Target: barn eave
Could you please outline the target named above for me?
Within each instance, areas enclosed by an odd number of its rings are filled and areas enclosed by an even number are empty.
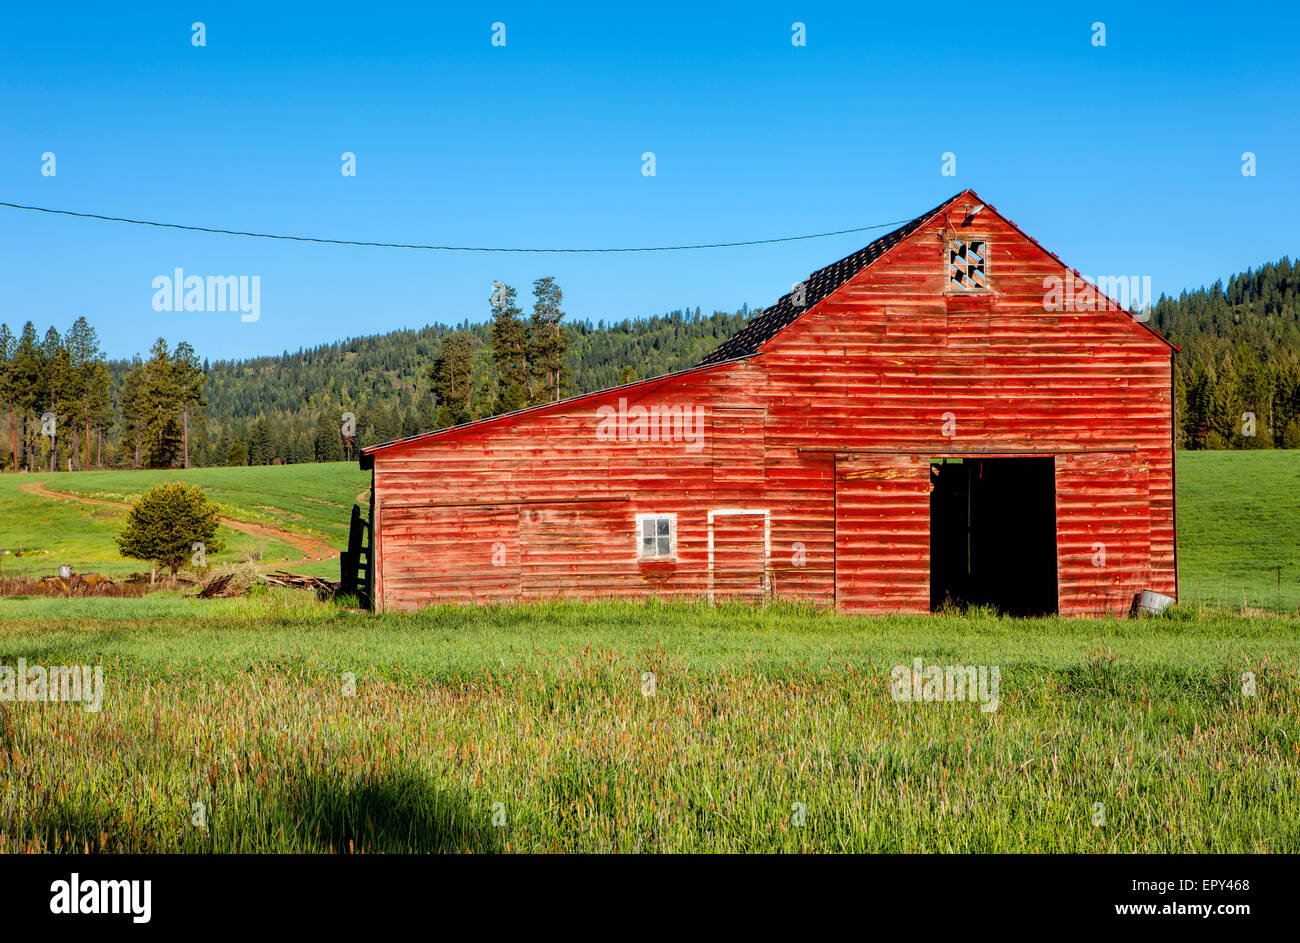
[[[660,383],[680,377],[708,371],[714,368],[751,359],[751,354],[700,364],[678,371],[601,390],[580,394],[553,402],[537,405],[426,433],[422,433],[365,447],[361,451],[358,459],[361,470],[371,470],[374,465],[374,456],[378,453],[428,440],[448,438],[469,431],[478,431],[516,419],[544,415],[550,412],[614,392],[651,388]]]

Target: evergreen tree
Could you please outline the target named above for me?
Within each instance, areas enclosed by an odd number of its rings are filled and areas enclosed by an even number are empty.
[[[63,411],[76,428],[69,430],[73,467],[88,467],[91,463],[91,425],[98,427],[108,421],[111,415],[111,399],[108,368],[99,345],[97,333],[84,317],[79,317],[69,330],[65,338],[70,368],[69,379],[63,400]]]
[[[472,334],[465,330],[455,330],[443,338],[442,348],[429,370],[429,374],[439,405],[439,428],[472,420],[472,400],[475,377]]]
[[[318,416],[315,426],[313,441],[313,460],[319,462],[328,462],[341,461],[343,457],[343,446],[341,434],[341,423],[336,416],[323,410]]]
[[[17,472],[19,453],[14,403],[15,398],[14,361],[18,341],[6,323],[0,326],[0,403],[7,412],[9,445],[13,470]]]
[[[142,454],[146,421],[146,405],[144,389],[146,375],[143,361],[136,355],[122,382],[118,398],[119,423],[120,431],[119,440],[125,455],[129,455],[131,468],[141,468]]]
[[[189,433],[191,418],[202,418],[202,411],[205,404],[202,398],[202,391],[205,375],[192,346],[186,342],[179,342],[172,356],[171,367],[173,374],[172,381],[176,387],[181,411],[183,467],[190,468],[190,444]]]
[[[265,416],[259,416],[257,420],[251,425],[248,448],[248,465],[271,465],[275,457],[275,445],[271,426]]]
[[[1268,371],[1259,361],[1251,348],[1242,341],[1238,346],[1233,362],[1233,372],[1235,379],[1234,409],[1238,410],[1238,426],[1231,440],[1232,447],[1253,449],[1272,448],[1274,433],[1273,398],[1272,379]],[[1246,435],[1252,424],[1254,428],[1252,435]],[[1253,417],[1253,423],[1249,423],[1247,416]]]
[[[35,439],[39,431],[40,404],[42,400],[42,377],[44,370],[40,345],[34,325],[29,320],[24,326],[17,342],[11,364],[12,387],[15,410],[18,416],[18,425],[20,464],[26,464],[29,471],[34,471],[36,458]]]
[[[150,349],[150,358],[144,362],[140,395],[143,405],[144,425],[142,439],[142,447],[148,466],[155,468],[169,468],[178,466],[183,448],[182,407],[184,394],[167,342],[160,337]]]
[[[247,443],[242,434],[234,437],[227,449],[225,465],[233,467],[249,465],[249,451]]]
[[[44,411],[42,415],[41,434],[46,440],[50,471],[58,471],[59,445],[63,426],[68,423],[68,417],[64,409],[66,402],[65,395],[70,381],[71,367],[69,354],[57,329],[51,326],[47,331],[40,352]],[[52,421],[46,421],[46,414],[53,414]]]
[[[497,282],[491,297],[492,313],[491,338],[494,362],[499,378],[499,392],[494,411],[498,414],[518,410],[533,400],[533,371],[529,361],[530,349],[528,331],[521,319],[521,312],[516,303],[516,292],[513,287]]]
[[[567,332],[562,323],[565,314],[561,308],[563,293],[552,276],[538,278],[533,284],[534,304],[529,334],[529,342],[535,375],[540,379],[536,391],[531,398],[534,404],[562,400],[569,374],[565,361],[568,344]]]

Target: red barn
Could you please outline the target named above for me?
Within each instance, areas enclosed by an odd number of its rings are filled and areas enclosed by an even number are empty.
[[[377,609],[407,610],[438,602],[500,602],[551,597],[689,597],[809,600],[847,613],[928,612],[949,602],[988,605],[1016,614],[1122,613],[1144,588],[1177,597],[1171,362],[1176,349],[968,190],[800,283],[692,369],[362,450],[362,468],[373,468],[371,592]]]

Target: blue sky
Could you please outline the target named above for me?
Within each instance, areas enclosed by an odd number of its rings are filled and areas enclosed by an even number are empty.
[[[1171,5],[1135,11],[1132,3],[966,4],[971,21],[946,20],[936,4],[796,3],[564,5],[411,5],[133,4],[102,8],[7,4],[0,16],[0,201],[214,227],[372,241],[515,246],[619,246],[731,241],[820,232],[909,218],[968,186],[1085,275],[1151,275],[1154,292],[1174,293],[1298,251],[1291,218],[1300,202],[1299,14],[1295,5]],[[404,327],[485,319],[493,280],[514,284],[525,299],[536,276],[556,275],[572,318],[613,320],[699,305],[706,311],[770,304],[806,274],[870,242],[870,234],[747,248],[621,255],[480,255],[306,245],[167,231],[0,209],[0,321],[66,328],[79,314],[89,317],[111,357],[143,352],[156,336],[192,342],[202,357],[243,358]],[[152,280],[179,267],[188,274],[261,276],[261,318],[250,324],[227,312],[155,312]],[[356,177],[340,174],[342,152],[356,153]],[[205,22],[207,46],[191,45],[192,22]],[[807,46],[791,45],[793,22],[806,23]],[[1257,176],[1242,176],[1242,152],[1256,154]],[[941,154],[956,154],[956,177],[941,175]],[[493,22],[506,23],[506,46],[491,45]],[[642,176],[643,152],[655,152],[656,176]],[[55,153],[57,175],[41,175],[43,153]],[[1091,44],[1095,21],[1105,23],[1106,47]]]

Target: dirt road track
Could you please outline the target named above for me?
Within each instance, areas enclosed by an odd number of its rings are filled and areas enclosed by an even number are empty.
[[[319,540],[276,528],[237,520],[232,518],[222,517],[220,522],[226,527],[253,537],[279,542],[293,546],[305,554],[301,559],[271,563],[264,561],[263,565],[286,569],[305,563],[338,557],[338,551],[329,544]],[[78,503],[130,510],[131,504],[88,497],[50,490],[41,481],[21,482],[18,487],[25,492],[45,499],[74,501]]]

